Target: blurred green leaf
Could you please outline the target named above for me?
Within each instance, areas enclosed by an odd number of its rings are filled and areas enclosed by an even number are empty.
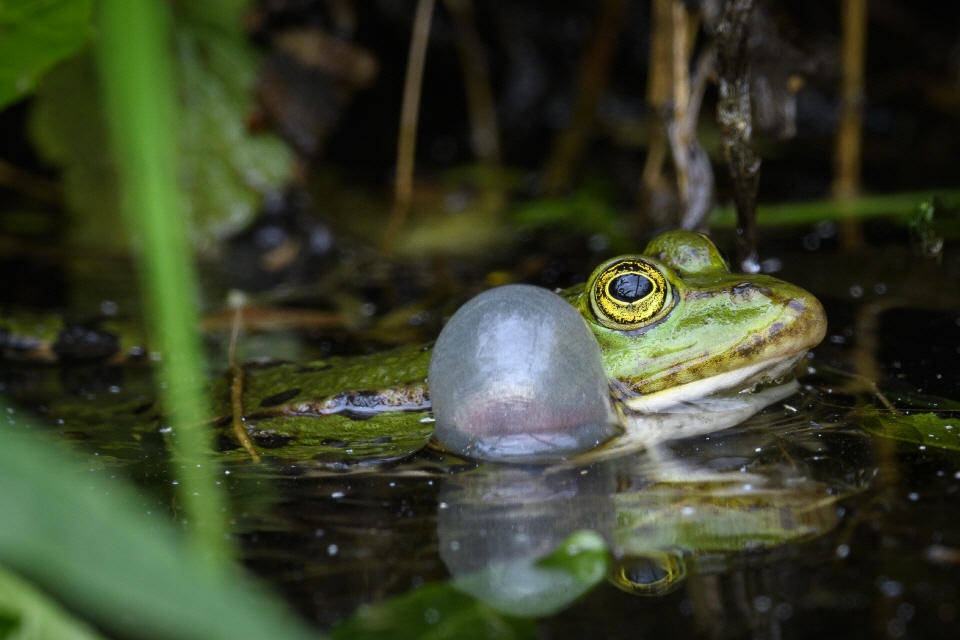
[[[574,230],[589,234],[600,234],[606,237],[613,251],[622,251],[630,246],[630,242],[623,228],[618,212],[610,203],[610,198],[602,194],[584,190],[564,198],[538,199],[517,205],[512,212],[513,223],[521,227],[546,228],[562,227],[567,230]]]
[[[243,19],[244,12],[251,3],[251,0],[170,0],[175,15],[184,23],[196,27],[202,27],[213,28],[233,38],[245,38]]]
[[[186,199],[195,245],[204,250],[214,250],[216,240],[244,228],[257,213],[263,193],[282,188],[290,177],[293,166],[292,154],[280,138],[268,133],[251,133],[247,127],[247,118],[254,108],[251,92],[257,69],[257,53],[241,39],[228,38],[218,31],[183,28],[177,29],[176,42],[180,89],[184,104],[181,113],[181,185]]]
[[[862,425],[865,430],[874,435],[927,446],[960,451],[960,417],[945,418],[932,413],[913,414],[909,415],[890,413],[882,413],[873,407],[869,406],[864,409]]]
[[[237,30],[233,33],[190,15],[190,20],[177,23],[175,40],[177,83],[181,101],[179,119],[180,184],[183,201],[188,211],[194,245],[201,250],[214,251],[220,239],[243,228],[256,214],[264,193],[284,187],[293,170],[293,157],[288,147],[274,134],[250,132],[246,122],[255,105],[251,92],[258,64],[257,53]],[[42,155],[62,168],[66,200],[73,215],[70,237],[76,244],[125,248],[129,243],[120,212],[116,167],[110,154],[97,73],[89,51],[55,68],[39,86],[31,124],[31,135]]]
[[[0,5],[0,60],[4,61],[0,67],[0,109],[22,97],[32,90],[40,76],[56,63],[78,51],[89,38],[92,31],[90,27],[92,0],[4,0]]]
[[[27,582],[0,566],[0,638],[7,640],[97,640],[104,637],[82,622],[76,619],[48,597]]]
[[[187,236],[187,225],[178,188],[179,169],[176,120],[177,100],[173,71],[172,22],[165,0],[99,0],[97,15],[98,38],[96,53],[111,147],[116,162],[123,208],[140,248],[138,255],[150,323],[150,342],[160,354],[158,392],[172,422],[171,450],[182,463],[173,469],[178,482],[178,497],[198,560],[208,564],[211,570],[227,567],[233,555],[228,540],[225,499],[216,481],[216,468],[207,454],[209,433],[202,422],[210,413],[199,387],[203,378],[203,359],[196,329],[200,319],[196,305],[197,279]]]
[[[932,395],[913,392],[909,393],[885,392],[886,397],[900,408],[936,410],[947,411],[960,411],[960,402]]]
[[[880,216],[890,216],[905,223],[915,211],[918,204],[931,196],[929,191],[863,196],[844,201],[830,200],[820,200],[769,205],[758,205],[757,210],[757,224],[765,226],[811,225],[826,220],[862,219]],[[736,224],[736,213],[734,207],[717,207],[711,214],[708,225],[712,228],[733,228]],[[939,196],[953,200],[960,197],[960,190],[938,190]]]
[[[534,637],[535,625],[533,620],[506,616],[466,594],[460,592],[448,584],[431,584],[405,595],[392,599],[381,605],[362,608],[349,620],[331,630],[332,637],[343,640],[379,640],[384,637],[396,640],[413,640],[422,638],[459,640],[518,639]]]
[[[453,583],[455,587],[474,596],[503,613],[520,617],[546,617],[559,612],[603,580],[608,570],[607,548],[602,538],[592,531],[581,531],[570,536],[550,555],[537,561],[517,561],[494,565],[474,574],[455,579]]]
[[[125,637],[215,640],[301,638],[317,637],[292,618],[281,604],[233,569],[220,573],[205,571],[167,519],[144,513],[131,489],[120,480],[106,481],[51,445],[15,431],[17,427],[3,426],[0,453],[0,513],[0,561],[102,627]]]
[[[97,246],[128,247],[129,238],[121,219],[116,171],[110,153],[99,94],[99,84],[92,55],[87,51],[59,65],[38,86],[31,116],[30,134],[38,150],[47,160],[63,169],[61,178],[67,206],[72,215],[70,237],[78,244]]]
[[[493,565],[479,572],[446,583],[429,585],[376,606],[363,607],[351,618],[331,631],[332,637],[346,640],[389,638],[401,640],[418,638],[449,639],[531,638],[536,634],[533,619],[552,615],[565,608],[604,579],[609,568],[606,545],[598,534],[583,530],[571,535],[551,555],[539,560],[523,560]]]

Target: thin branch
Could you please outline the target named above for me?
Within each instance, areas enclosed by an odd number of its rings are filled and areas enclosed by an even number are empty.
[[[651,7],[651,40],[646,93],[646,102],[650,109],[650,117],[654,124],[641,176],[640,195],[640,211],[635,224],[635,232],[639,233],[645,222],[657,227],[670,225],[670,221],[664,213],[664,208],[656,206],[656,194],[665,188],[666,180],[662,172],[667,153],[665,111],[672,94],[673,50],[672,8],[674,0],[653,0]]]
[[[383,240],[385,249],[391,249],[396,238],[406,222],[412,200],[417,128],[426,52],[435,0],[418,0],[412,32],[400,119],[394,201]]]
[[[461,63],[471,126],[471,136],[474,151],[481,162],[495,166],[500,164],[500,138],[496,115],[496,111],[484,47],[476,28],[473,0],[445,0],[445,5],[452,18],[457,34],[457,42]]]
[[[243,307],[238,305],[234,312],[231,334],[228,352],[228,372],[231,382],[230,390],[231,406],[231,424],[234,435],[256,465],[260,462],[260,457],[253,444],[244,426],[243,396],[244,384],[244,370],[236,364],[235,355],[235,350],[242,324]]]
[[[841,117],[835,141],[833,194],[836,199],[842,201],[856,197],[860,189],[862,141],[862,115],[864,96],[864,74],[866,43],[867,0],[842,0],[842,38]],[[841,240],[848,249],[860,244],[860,231],[856,223],[841,224]]]
[[[761,161],[754,153],[752,138],[751,80],[748,41],[753,0],[726,0],[721,17],[715,27],[719,97],[717,108],[717,120],[721,130],[721,150],[732,179],[738,219],[737,234],[740,268],[749,272],[757,272],[756,201]]]
[[[578,81],[578,91],[570,124],[559,133],[547,164],[544,191],[549,194],[555,194],[569,187],[573,175],[582,155],[596,116],[596,107],[607,85],[611,65],[625,14],[629,5],[626,0],[604,0],[589,44],[582,60]]]
[[[672,129],[675,134],[671,136],[672,144],[678,184],[678,191],[682,206],[686,208],[689,191],[689,133],[687,123],[690,88],[688,63],[687,12],[683,2],[673,1],[671,9],[673,85],[673,104]]]
[[[696,136],[696,131],[699,114],[706,87],[715,71],[716,63],[716,54],[713,46],[709,46],[700,53],[690,85],[685,112],[678,115],[680,119],[672,123],[670,139],[674,150],[675,160],[682,155],[684,159],[686,180],[680,193],[681,203],[683,207],[680,224],[682,229],[695,230],[703,227],[713,202],[714,180],[713,169],[708,155]]]

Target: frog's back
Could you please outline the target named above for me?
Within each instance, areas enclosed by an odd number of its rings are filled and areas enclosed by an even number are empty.
[[[262,448],[283,448],[283,457],[350,463],[401,457],[422,448],[432,433],[432,421],[424,413],[431,407],[425,387],[432,345],[402,347],[365,356],[335,357],[303,364],[287,363],[252,363],[243,367],[243,424],[256,445]],[[226,426],[230,420],[230,378],[226,377],[212,389],[219,424]]]

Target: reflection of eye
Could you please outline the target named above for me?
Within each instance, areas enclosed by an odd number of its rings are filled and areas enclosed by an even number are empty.
[[[653,264],[641,259],[624,258],[600,267],[589,283],[591,307],[599,323],[610,328],[625,329],[636,329],[659,317],[672,301],[669,296],[670,288],[668,283],[657,267]]]
[[[613,584],[624,591],[637,595],[650,596],[664,595],[677,589],[686,577],[686,564],[681,552],[670,549],[662,552],[654,552],[638,557],[627,557],[615,562],[611,574]]]

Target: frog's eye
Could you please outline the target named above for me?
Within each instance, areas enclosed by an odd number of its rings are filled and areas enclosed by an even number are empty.
[[[613,585],[631,594],[649,596],[661,596],[676,590],[686,578],[687,571],[685,558],[679,550],[671,549],[663,551],[646,553],[642,556],[628,557],[615,561],[611,575]]]
[[[669,284],[656,266],[644,260],[631,258],[618,260],[608,265],[594,277],[590,291],[590,300],[593,312],[600,324],[610,328],[631,330],[639,328],[660,317],[672,304]]]

